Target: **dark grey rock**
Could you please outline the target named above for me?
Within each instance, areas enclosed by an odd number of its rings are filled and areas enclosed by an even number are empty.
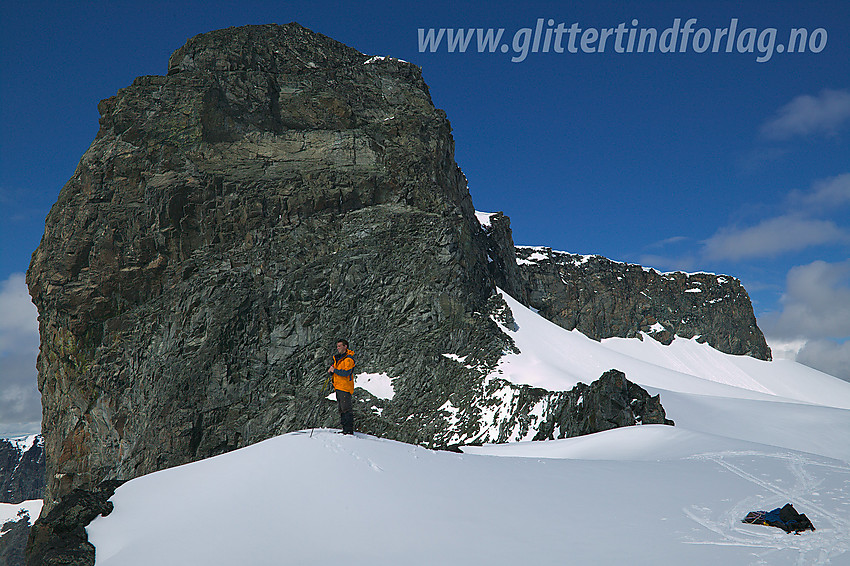
[[[16,504],[26,500],[41,499],[43,495],[45,482],[45,461],[42,437],[38,436],[33,444],[26,451],[22,450],[16,442],[0,438],[0,503],[9,503]]]
[[[490,273],[498,287],[523,304],[528,304],[527,291],[516,259],[517,255],[510,227],[510,219],[500,211],[491,215],[489,219],[489,226],[482,226],[487,238],[488,266]]]
[[[434,107],[418,66],[391,59],[368,63],[369,56],[295,24],[230,28],[195,37],[172,56],[168,75],[142,77],[100,105],[100,131],[47,217],[45,234],[28,271],[29,289],[40,314],[41,351],[38,362],[47,462],[45,510],[76,488],[88,489],[106,479],[125,479],[221,453],[298,428],[338,424],[333,402],[321,402],[318,417],[309,422],[336,338],[347,337],[358,356],[358,372],[385,372],[395,378],[396,396],[390,404],[359,406],[358,430],[427,445],[439,445],[448,425],[437,410],[449,397],[481,381],[481,376],[443,357],[444,352],[471,357],[492,368],[508,340],[489,317],[489,298],[495,286],[487,265],[487,240],[476,220],[465,178],[454,161],[451,129],[444,113]]]
[[[667,419],[659,396],[650,396],[644,389],[628,380],[622,371],[611,369],[589,385],[579,383],[569,391],[551,391],[524,385],[518,385],[490,376],[478,387],[471,388],[466,397],[452,397],[442,409],[450,422],[449,435],[442,437],[442,447],[456,447],[466,444],[501,443],[510,441],[559,439],[590,434],[619,427],[646,424],[674,425],[674,421]]]
[[[95,548],[88,540],[85,527],[98,516],[107,516],[113,511],[113,505],[109,499],[122,482],[118,481],[107,481],[93,489],[76,489],[62,497],[60,501],[47,513],[42,512],[42,516],[35,522],[30,531],[26,555],[26,565],[31,566],[93,566],[95,562]]]
[[[690,339],[695,337],[722,352],[770,361],[771,352],[756,322],[749,296],[739,281],[731,276],[703,273],[687,274],[680,272],[662,273],[633,264],[615,262],[601,256],[584,256],[555,251],[545,247],[517,247],[516,256],[529,305],[537,309],[542,316],[569,330],[576,329],[596,340],[611,337],[640,337],[644,332],[667,345],[677,336]]]
[[[25,550],[30,530],[30,518],[28,513],[19,513],[17,520],[11,520],[0,526],[0,564],[7,566],[24,566],[25,562]]]
[[[580,383],[570,391],[555,395],[548,417],[539,427],[535,440],[574,437],[631,425],[656,424],[674,425],[673,421],[667,418],[660,401],[660,396],[650,396],[647,391],[627,379],[624,373],[613,368],[589,385]]]

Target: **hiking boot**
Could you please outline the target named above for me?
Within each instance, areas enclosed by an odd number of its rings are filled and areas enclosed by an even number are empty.
[[[353,418],[353,412],[347,411],[341,415],[342,427],[343,434],[353,434],[354,419]]]

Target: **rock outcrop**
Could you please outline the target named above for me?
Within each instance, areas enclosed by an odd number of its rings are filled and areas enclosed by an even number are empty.
[[[28,513],[22,513],[15,519],[8,521],[4,524],[0,525],[0,564],[7,566],[24,566],[25,562],[25,550],[27,543],[31,525],[30,518]]]
[[[45,461],[42,436],[38,435],[33,437],[14,439],[0,439],[0,503],[17,504],[27,500],[42,499],[45,485]],[[30,517],[28,513],[22,511],[16,519],[0,525],[0,564],[8,566],[23,566],[26,546],[31,524],[37,517]]]
[[[96,549],[89,541],[85,527],[98,516],[107,516],[113,511],[113,504],[108,500],[120,485],[121,481],[107,481],[94,488],[76,489],[62,497],[61,502],[53,507],[48,513],[43,513],[30,532],[25,560],[28,566],[94,566]]]
[[[553,440],[591,434],[619,427],[646,424],[674,425],[674,421],[667,418],[659,396],[650,396],[647,391],[627,379],[623,372],[612,368],[589,385],[579,383],[569,391],[550,391],[525,385],[518,386],[491,375],[484,379],[479,388],[466,392],[467,397],[452,397],[440,408],[452,425],[443,440],[445,446],[469,444],[500,443],[528,440]]]
[[[515,254],[528,304],[549,320],[569,330],[576,329],[596,340],[612,337],[641,337],[643,332],[668,345],[675,337],[696,338],[725,353],[750,356],[764,360],[771,360],[771,352],[756,322],[750,298],[741,283],[733,277],[702,273],[687,274],[682,272],[662,273],[638,265],[616,262],[598,255],[586,256],[555,251],[546,247],[518,247]]]
[[[612,369],[602,375],[599,379],[588,385],[580,383],[569,392],[555,394],[543,423],[539,427],[534,439],[539,440],[574,437],[631,425],[656,424],[673,425],[674,421],[667,419],[659,395],[650,396],[646,390],[628,380],[623,372]]]
[[[516,248],[513,241],[509,217],[500,212],[494,213],[483,213],[477,212],[478,218],[487,239],[488,266],[491,276],[498,287],[523,304],[528,305],[528,299],[526,287],[517,260]]]
[[[100,131],[47,217],[45,234],[28,271],[29,289],[40,314],[39,384],[43,397],[48,482],[44,508],[49,511],[63,494],[110,479],[125,479],[223,452],[294,429],[336,422],[334,403],[323,404],[317,422],[308,422],[337,337],[349,338],[361,372],[385,372],[393,378],[397,395],[382,411],[358,415],[358,429],[424,445],[436,444],[448,426],[437,410],[449,396],[481,377],[443,357],[444,352],[471,357],[494,366],[507,343],[488,313],[494,282],[486,264],[487,243],[476,219],[464,176],[454,161],[451,129],[444,113],[434,107],[418,66],[389,58],[375,59],[296,24],[233,28],[196,36],[171,56],[167,76],[144,76],[99,105]]]
[[[40,435],[22,440],[12,440],[0,439],[0,503],[9,503],[16,504],[28,500],[39,499],[43,497],[45,481],[45,460],[43,446],[43,439]]]

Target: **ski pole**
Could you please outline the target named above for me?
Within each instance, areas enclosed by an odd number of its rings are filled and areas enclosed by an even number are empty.
[[[313,432],[315,428],[315,420],[318,415],[320,406],[325,393],[329,386],[330,380],[330,376],[328,376],[325,381],[322,387],[318,396],[317,402],[315,407],[309,420],[314,423],[311,429],[310,438],[312,437]]]

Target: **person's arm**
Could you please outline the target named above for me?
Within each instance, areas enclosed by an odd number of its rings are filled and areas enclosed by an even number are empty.
[[[350,356],[348,356],[336,364],[338,365],[335,369],[332,365],[332,370],[334,374],[348,379],[353,381],[353,370],[355,366],[355,360]]]

